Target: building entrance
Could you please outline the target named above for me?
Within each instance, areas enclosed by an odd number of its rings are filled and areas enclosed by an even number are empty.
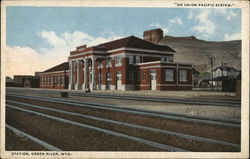
[[[121,90],[122,83],[121,80],[121,74],[119,71],[116,76],[116,90]]]
[[[151,91],[152,90],[156,90],[156,73],[150,73],[151,84],[150,82]]]

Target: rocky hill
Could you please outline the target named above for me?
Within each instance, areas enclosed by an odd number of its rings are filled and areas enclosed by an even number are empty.
[[[200,40],[194,37],[195,36],[187,37],[178,37],[166,36],[158,43],[163,45],[167,45],[172,48],[177,52],[175,56],[175,61],[193,63],[195,68],[199,71],[203,72],[211,70],[211,66],[209,62],[209,57],[212,56],[214,57],[214,67],[221,65],[221,62],[227,63],[227,66],[231,66],[239,70],[241,70],[241,40],[232,41],[216,42],[206,41]]]

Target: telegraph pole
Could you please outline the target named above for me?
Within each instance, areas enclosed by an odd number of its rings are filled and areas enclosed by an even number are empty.
[[[211,73],[212,71],[212,91],[214,91],[213,80],[213,56],[210,56],[210,62],[212,69]]]
[[[224,64],[222,60],[221,65],[222,69],[221,73],[222,71],[221,82],[221,90],[223,93],[223,88],[224,74]]]

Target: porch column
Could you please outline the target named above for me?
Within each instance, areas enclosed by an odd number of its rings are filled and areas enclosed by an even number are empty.
[[[87,84],[88,86],[88,59],[85,58],[83,59],[84,63],[84,81],[82,89],[83,87],[83,89],[87,89],[88,88]]]
[[[80,64],[79,60],[76,61],[77,67],[77,77],[76,81],[77,79],[75,86],[75,90],[79,90],[79,86],[80,76],[79,64]]]
[[[91,88],[92,90],[96,90],[96,86],[95,75],[95,68],[96,70],[95,66],[95,62],[97,58],[95,57],[90,58],[92,59],[92,83],[91,87],[92,86]]]
[[[177,74],[176,79],[176,84],[178,87],[179,83],[179,64],[177,64],[176,67],[176,76]]]
[[[72,65],[72,61],[69,61],[69,82],[68,89],[71,90],[72,90],[72,80],[73,76],[72,67],[73,69]]]
[[[85,90],[85,85],[86,79],[85,75],[86,77],[86,66],[87,68],[86,63],[85,57],[83,60],[83,70],[80,71],[84,71],[81,73],[83,73],[83,77],[82,90]]]

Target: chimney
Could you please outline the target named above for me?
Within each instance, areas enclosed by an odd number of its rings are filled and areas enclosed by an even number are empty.
[[[159,28],[157,29],[156,29],[144,31],[143,38],[144,40],[154,43],[158,44],[161,39],[162,41],[163,35],[163,30]]]
[[[77,49],[77,51],[84,51],[86,49],[87,45],[81,45],[83,46],[78,46]]]

